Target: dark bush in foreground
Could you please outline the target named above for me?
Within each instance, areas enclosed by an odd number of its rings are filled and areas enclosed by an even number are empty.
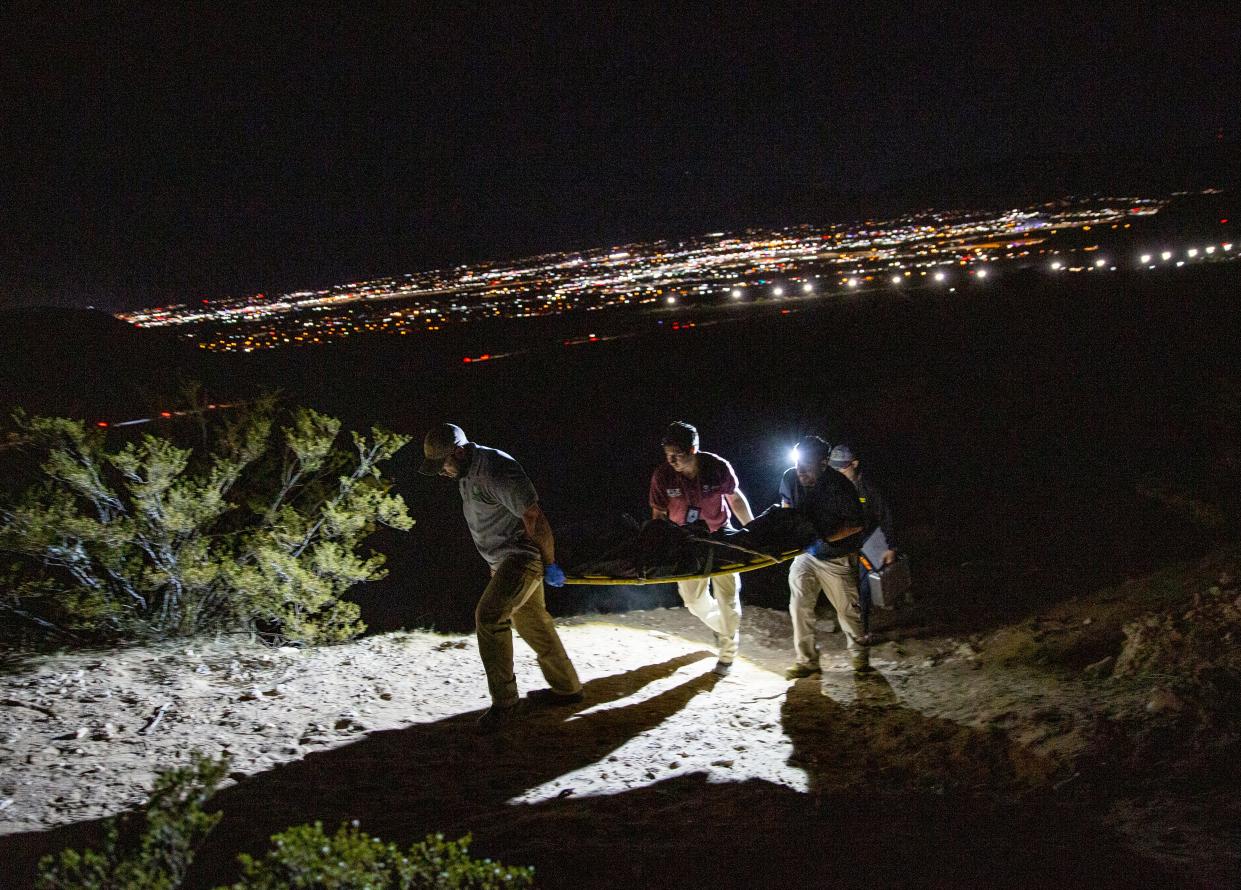
[[[384,576],[382,554],[359,554],[360,543],[380,524],[407,530],[412,524],[400,495],[392,494],[380,469],[409,439],[377,428],[367,436],[352,432],[351,447],[341,444],[341,422],[304,407],[281,413],[270,398],[246,408],[205,438],[209,445],[197,451],[149,433],[122,445],[111,444],[107,432],[64,418],[15,418],[24,443],[39,454],[43,480],[0,508],[0,551],[10,556],[6,580],[0,583],[0,612],[18,620],[3,622],[27,641],[43,636],[86,642],[157,639],[249,627],[288,641],[315,643],[345,640],[362,632],[357,606],[340,599],[352,585]]]
[[[436,834],[404,850],[362,832],[355,823],[328,836],[320,824],[296,826],[272,837],[272,848],[260,859],[241,854],[242,879],[224,890],[286,890],[291,887],[321,890],[492,890],[533,887],[533,869],[473,859],[468,855],[469,836],[453,843]],[[227,761],[212,761],[195,752],[190,766],[165,771],[158,776],[146,814],[126,820],[111,819],[106,822],[103,850],[67,850],[41,861],[38,890],[174,890],[182,885],[197,850],[221,817],[202,809],[227,771]]]
[[[195,853],[220,818],[220,814],[207,814],[202,807],[227,772],[227,760],[213,761],[195,753],[190,766],[161,772],[156,779],[147,810],[139,816],[106,820],[103,850],[66,850],[54,857],[45,857],[40,864],[38,887],[43,890],[168,890],[181,886]]]
[[[244,879],[232,886],[231,890],[284,890],[290,888],[321,888],[325,890],[362,890],[368,888],[467,890],[490,890],[533,886],[533,869],[506,866],[487,860],[475,860],[468,856],[469,835],[455,842],[445,841],[442,835],[434,835],[402,852],[397,846],[366,835],[355,826],[343,826],[330,838],[318,823],[292,828],[272,838],[273,847],[261,861],[241,855]]]

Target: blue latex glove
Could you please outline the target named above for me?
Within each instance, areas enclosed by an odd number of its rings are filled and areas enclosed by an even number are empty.
[[[564,571],[554,562],[545,566],[544,577],[544,581],[547,586],[558,587],[564,586],[566,578]]]
[[[802,551],[819,559],[826,559],[826,544],[821,540],[817,540]]]

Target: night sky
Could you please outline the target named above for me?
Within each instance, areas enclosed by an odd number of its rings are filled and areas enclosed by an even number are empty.
[[[757,224],[831,221],[858,208],[857,197],[927,171],[1055,152],[1144,151],[1238,138],[1241,16],[1235,3],[1202,7],[1078,4],[908,4],[901,13],[881,4],[712,6],[712,13],[645,13],[638,4],[403,4],[362,12],[278,4],[14,4],[0,14],[0,172],[0,306],[40,302],[113,308],[332,283],[464,261]]]

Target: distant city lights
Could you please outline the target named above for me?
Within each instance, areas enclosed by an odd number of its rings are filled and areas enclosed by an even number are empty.
[[[943,293],[952,293],[953,269],[976,280],[1000,276],[1010,268],[1034,267],[1072,273],[1118,268],[1139,259],[1142,270],[1180,257],[1198,262],[1235,261],[1231,242],[1188,246],[1169,241],[1165,249],[1117,253],[1123,243],[1095,243],[1101,230],[1128,228],[1130,219],[1157,214],[1167,203],[1161,199],[1131,197],[1080,200],[993,213],[937,211],[880,222],[758,230],[546,254],[514,262],[483,262],[288,293],[206,300],[197,294],[183,303],[125,313],[118,317],[139,327],[175,327],[201,349],[248,352],[285,346],[316,345],[370,333],[426,336],[484,319],[514,320],[604,310],[644,313],[660,307],[684,307],[685,312],[751,296],[782,298],[791,287],[808,297],[889,281],[894,288],[911,287],[920,279],[945,285]],[[1072,233],[1086,233],[1084,240],[1061,240]],[[762,312],[762,298],[746,302]]]

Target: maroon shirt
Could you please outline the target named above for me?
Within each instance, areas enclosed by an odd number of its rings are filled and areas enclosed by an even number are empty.
[[[650,486],[649,501],[652,508],[667,512],[670,520],[677,525],[686,525],[690,509],[698,510],[698,518],[706,522],[710,531],[715,532],[727,523],[730,513],[725,496],[735,493],[739,484],[734,470],[726,460],[712,453],[699,451],[698,455],[698,475],[692,480],[678,473],[665,461],[653,473]]]

